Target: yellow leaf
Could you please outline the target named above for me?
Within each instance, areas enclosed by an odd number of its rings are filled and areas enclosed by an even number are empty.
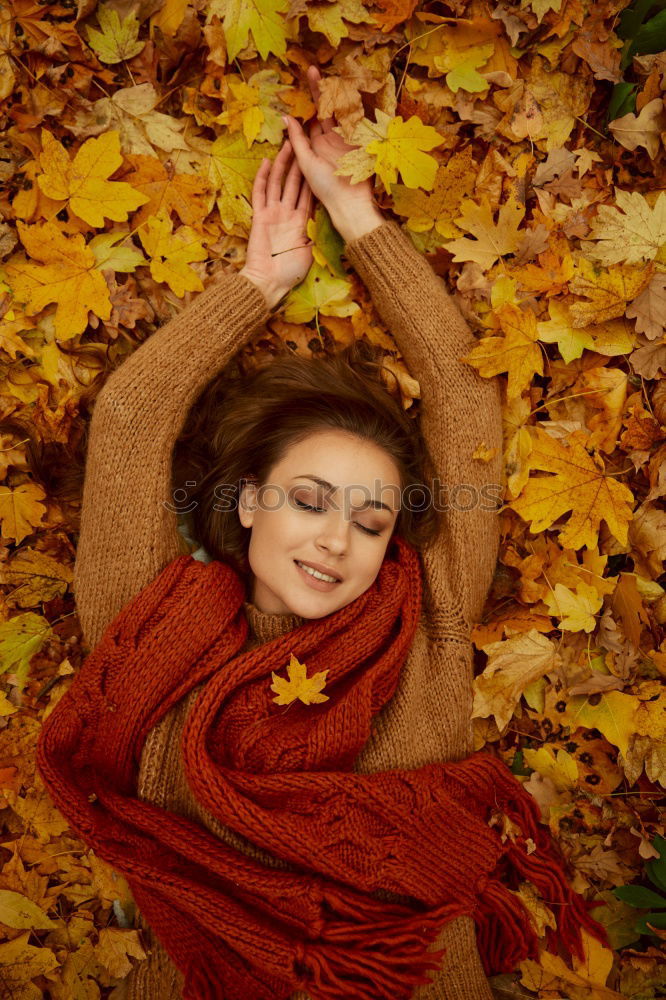
[[[13,589],[9,597],[9,603],[14,606],[25,607],[35,607],[44,601],[48,601],[65,594],[69,583],[73,581],[73,569],[65,565],[43,552],[28,548],[21,548],[0,567],[0,583],[11,585]]]
[[[0,486],[0,521],[2,521],[2,537],[19,543],[39,525],[46,511],[45,506],[40,502],[47,497],[42,487],[35,483],[27,482],[13,489],[5,486]]]
[[[582,631],[588,633],[593,631],[596,624],[595,615],[601,608],[603,601],[593,586],[580,582],[576,588],[575,592],[560,583],[556,584],[553,591],[548,593],[544,599],[551,615],[560,619],[559,624],[560,629],[573,632]]]
[[[497,223],[493,221],[493,214],[487,197],[483,194],[480,205],[471,200],[463,201],[461,208],[461,217],[455,220],[458,226],[474,236],[474,240],[464,237],[444,245],[445,249],[454,254],[453,261],[475,261],[488,270],[499,258],[517,251],[522,235],[518,228],[525,214],[524,208],[512,197],[500,207]]]
[[[37,904],[21,893],[9,890],[0,889],[0,924],[17,929],[31,928],[36,929],[53,929],[56,925]]]
[[[139,22],[134,13],[130,13],[121,21],[119,14],[110,3],[99,5],[96,12],[101,31],[86,26],[86,31],[89,43],[103,63],[114,64],[132,58],[141,52],[145,45],[145,41],[138,41]]]
[[[500,731],[508,724],[526,687],[556,668],[559,662],[559,656],[553,643],[534,628],[526,633],[486,645],[482,648],[488,656],[488,663],[483,673],[474,680],[474,700],[472,718],[483,718],[493,715]]]
[[[15,256],[6,263],[5,269],[17,299],[25,304],[25,311],[30,315],[39,312],[52,302],[56,302],[55,333],[57,338],[63,340],[69,339],[84,331],[87,325],[89,311],[106,321],[112,313],[108,287],[101,272],[95,269],[97,264],[94,253],[86,244],[82,235],[67,236],[54,224],[49,222],[27,226],[19,221],[17,227],[22,243],[32,258],[42,263],[38,264]]]
[[[158,216],[151,216],[146,224],[139,231],[140,238],[146,252],[151,257],[150,270],[154,279],[159,282],[166,282],[176,295],[182,298],[186,291],[203,291],[203,284],[200,278],[188,265],[192,262],[206,259],[207,252],[200,242],[197,233],[189,227],[183,225],[173,233],[170,219],[163,210]]]
[[[108,927],[100,930],[98,942],[94,949],[96,958],[112,976],[119,978],[125,978],[132,970],[132,964],[129,960],[129,956],[139,959],[146,959],[146,953],[142,947],[136,930],[127,930],[114,927]]]
[[[50,198],[57,200],[69,200],[69,206],[73,213],[93,227],[103,227],[105,218],[117,221],[126,221],[130,213],[146,202],[148,198],[124,182],[109,181],[108,177],[122,165],[119,136],[116,131],[108,132],[98,138],[90,138],[81,146],[72,162],[63,146],[46,130],[42,129],[42,152],[39,158],[42,174],[37,178],[40,189]]]
[[[605,521],[614,537],[623,545],[627,544],[628,525],[631,520],[633,495],[625,485],[606,475],[602,459],[598,456],[592,457],[586,450],[587,435],[579,430],[571,434],[568,448],[537,426],[535,430],[536,438],[529,459],[530,468],[546,471],[551,475],[530,478],[521,495],[508,505],[530,524],[531,532],[536,533],[552,526],[559,517],[571,511],[571,516],[560,534],[560,544],[575,549],[596,546],[601,520]]]
[[[209,184],[204,178],[189,174],[180,174],[165,167],[155,156],[131,155],[126,158],[133,169],[132,173],[126,175],[128,183],[145,197],[145,202],[133,219],[133,225],[138,227],[144,224],[151,215],[158,215],[162,209],[169,215],[173,210],[178,216],[183,224],[192,226],[200,222],[207,213],[205,198],[209,191]]]
[[[184,19],[187,8],[188,0],[165,0],[151,18],[151,26],[158,27],[163,34],[173,37],[177,32]]]
[[[379,108],[375,110],[376,124],[365,118],[357,124],[352,135],[352,143],[360,147],[339,158],[336,175],[349,176],[352,185],[370,176],[374,171],[381,180],[387,193],[396,181],[399,173],[408,188],[422,187],[430,191],[433,187],[438,167],[437,160],[426,152],[445,142],[444,137],[435,129],[422,123],[415,114],[405,122],[401,116],[392,117]]]
[[[286,298],[283,312],[287,322],[296,323],[307,323],[320,313],[336,316],[350,316],[359,310],[359,305],[350,299],[351,285],[347,279],[335,278],[324,268],[313,262],[305,279],[290,292]]]
[[[650,282],[653,271],[652,266],[643,267],[624,265],[607,270],[600,265],[579,257],[575,265],[575,274],[569,282],[569,290],[590,300],[586,302],[576,301],[570,307],[570,314],[573,326],[577,328],[606,323],[610,320],[623,316],[627,306]]]
[[[537,326],[534,314],[530,309],[522,310],[514,305],[507,303],[496,310],[504,336],[485,337],[475,346],[469,355],[460,359],[475,367],[483,377],[491,377],[502,372],[508,372],[507,398],[511,400],[520,396],[529,385],[535,373],[541,375],[543,371],[543,361],[541,351],[537,343]]]
[[[586,254],[606,265],[612,265],[620,263],[636,264],[654,260],[666,265],[666,192],[661,192],[652,207],[643,195],[635,191],[629,192],[615,188],[616,205],[600,205],[593,221],[590,238],[599,242],[584,241],[581,245]]]
[[[558,717],[561,722],[569,726],[572,731],[577,728],[598,729],[608,741],[619,748],[623,755],[627,753],[630,739],[635,732],[635,718],[637,703],[636,697],[616,690],[611,690],[590,695],[575,695],[568,700],[565,711]]]
[[[523,756],[527,766],[537,771],[542,778],[550,778],[558,792],[570,791],[576,787],[578,776],[578,769],[575,759],[564,749],[554,750],[550,747],[542,747],[536,750],[523,748]]]
[[[570,322],[568,309],[559,301],[551,301],[548,306],[550,318],[549,322],[539,322],[537,326],[539,340],[548,343],[557,343],[560,354],[566,363],[581,357],[584,349],[594,349],[594,342],[589,332],[584,329],[575,329]]]
[[[620,144],[626,149],[634,151],[639,145],[646,148],[651,159],[655,160],[661,147],[661,134],[666,131],[666,117],[663,99],[659,96],[645,104],[638,115],[631,112],[608,123],[608,128]]]
[[[349,28],[345,22],[350,22],[356,24],[373,21],[371,15],[359,0],[336,0],[323,4],[313,4],[305,7],[302,11],[307,17],[310,30],[321,32],[335,49],[339,47],[341,40],[349,35]]]
[[[417,189],[412,189],[400,184],[392,186],[393,209],[397,214],[407,217],[407,226],[414,232],[427,232],[434,228],[444,239],[453,239],[462,232],[452,219],[459,213],[461,200],[471,194],[474,188],[477,172],[470,147],[451,158],[445,166],[439,165],[432,193]]]
[[[320,693],[324,686],[328,670],[319,672],[308,678],[306,674],[306,665],[300,663],[292,653],[290,661],[287,667],[288,681],[278,676],[272,671],[273,684],[270,689],[277,694],[273,701],[279,705],[287,705],[299,698],[306,705],[327,701],[329,697]]]
[[[485,45],[478,45],[468,50],[464,59],[457,63],[450,69],[445,78],[448,86],[455,94],[460,88],[470,93],[481,93],[489,88],[489,83],[482,75],[477,72],[478,67],[483,66],[494,53],[494,45],[490,43]],[[435,65],[445,71],[449,64],[448,60],[435,57]]]
[[[36,654],[53,634],[48,621],[39,615],[30,612],[18,615],[0,624],[0,673],[8,669],[16,674],[19,687],[23,685],[29,669],[31,657]]]
[[[13,940],[0,944],[0,982],[8,998],[19,1000],[37,1000],[44,995],[43,990],[36,987],[31,981],[42,976],[49,976],[60,964],[52,950],[44,946],[36,947],[28,943],[31,932],[27,931]]]
[[[251,33],[256,49],[264,61],[272,51],[282,62],[286,62],[286,22],[282,14],[288,7],[288,0],[212,0],[207,5],[207,24],[216,15],[222,20],[226,40],[228,60],[233,61],[240,51],[248,46]]]
[[[613,952],[604,946],[583,929],[582,936],[584,958],[581,962],[577,957],[572,956],[573,970],[569,968],[561,958],[545,951],[540,952],[538,964],[530,959],[521,963],[520,968],[522,974],[521,983],[527,988],[539,993],[547,989],[554,995],[566,996],[572,1000],[624,1000],[624,995],[607,988],[605,984],[613,964]]]

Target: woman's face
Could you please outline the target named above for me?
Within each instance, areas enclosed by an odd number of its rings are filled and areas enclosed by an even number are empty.
[[[308,619],[319,619],[345,606],[367,590],[377,577],[398,515],[401,494],[399,472],[392,458],[379,446],[342,431],[320,431],[291,446],[281,461],[274,466],[262,487],[246,484],[240,495],[239,516],[243,526],[252,528],[248,556],[254,578],[252,601],[263,613],[283,614],[292,613]],[[303,565],[335,577],[335,581],[317,579]]]

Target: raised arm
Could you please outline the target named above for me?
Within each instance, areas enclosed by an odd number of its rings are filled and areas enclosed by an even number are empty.
[[[459,360],[470,352],[476,341],[444,285],[396,222],[388,221],[377,211],[364,217],[336,222],[346,243],[345,254],[370,291],[375,309],[394,337],[411,373],[421,383],[421,429],[429,447],[439,481],[433,493],[448,505],[441,534],[422,554],[432,595],[431,628],[443,638],[460,630],[454,608],[459,605],[466,625],[478,621],[493,574],[498,552],[499,526],[496,509],[501,492],[502,433],[499,385],[496,380],[483,379],[471,366]],[[481,442],[497,451],[489,463],[471,457]]]
[[[312,205],[312,194],[295,159],[283,177],[293,151],[287,140],[273,162],[265,159],[256,174],[252,194],[253,217],[245,264],[241,272],[228,270],[176,317],[155,333],[111,375],[98,397],[91,424],[83,494],[80,534],[74,572],[74,590],[84,638],[91,649],[123,605],[183,551],[170,491],[172,452],[191,406],[202,391],[266,319],[281,297],[306,274],[313,257],[305,232]]]
[[[80,533],[74,570],[74,590],[84,638],[91,649],[123,605],[159,573],[171,560],[184,551],[177,527],[177,514],[164,505],[173,502],[170,493],[172,452],[190,407],[202,390],[268,317],[269,305],[261,290],[242,274],[230,270],[144,343],[110,376],[96,401],[90,429],[83,494]]]

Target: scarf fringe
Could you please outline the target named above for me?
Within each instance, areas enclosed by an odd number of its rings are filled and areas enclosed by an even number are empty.
[[[447,904],[434,910],[405,919],[404,909],[374,900],[352,901],[344,894],[326,887],[322,899],[334,914],[345,919],[327,920],[319,942],[301,943],[297,946],[295,969],[299,978],[297,986],[310,994],[312,1000],[348,1000],[350,993],[357,1000],[410,1000],[416,986],[429,984],[433,979],[425,973],[439,970],[446,948],[429,952],[428,947],[440,933],[444,924],[465,912],[461,905]],[[387,908],[394,913],[386,919]],[[309,977],[301,973],[304,968],[309,972]]]

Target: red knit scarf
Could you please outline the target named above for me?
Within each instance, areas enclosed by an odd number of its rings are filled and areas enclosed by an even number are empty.
[[[365,774],[353,772],[354,761],[369,737],[373,718],[393,696],[417,627],[422,602],[419,556],[397,537],[372,587],[346,607],[241,654],[248,630],[242,582],[231,568],[218,560],[205,565],[186,554],[175,559],[119,612],[46,722],[39,742],[38,765],[52,798],[79,836],[128,880],[140,910],[185,978],[184,997],[199,1000],[284,1000],[301,988],[314,1000],[405,1000],[441,966],[444,952],[427,950],[447,922],[466,913],[474,918],[486,975],[512,971],[523,958],[537,956],[537,937],[516,890],[524,879],[535,885],[559,922],[548,941],[582,957],[581,926],[607,944],[605,932],[587,912],[593,907],[567,886],[560,857],[535,803],[504,764],[486,751],[461,761]],[[182,748],[186,777],[194,795],[220,822],[291,866],[291,871],[266,866],[231,847],[198,824],[137,798],[137,771],[147,733],[181,697],[205,681],[184,726]],[[325,703],[276,705],[271,672],[284,676],[292,652],[312,673],[327,670]],[[512,841],[487,824],[492,814],[504,813],[522,832]],[[409,902],[387,902],[372,894],[380,889],[410,897]]]

